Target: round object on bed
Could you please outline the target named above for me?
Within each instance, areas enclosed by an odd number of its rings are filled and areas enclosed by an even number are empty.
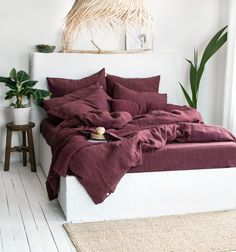
[[[90,135],[90,139],[95,140],[101,141],[102,140],[106,140],[105,136],[104,135],[100,135],[95,133],[91,133]]]
[[[105,128],[103,127],[97,127],[96,130],[96,134],[99,135],[103,135],[105,132]]]

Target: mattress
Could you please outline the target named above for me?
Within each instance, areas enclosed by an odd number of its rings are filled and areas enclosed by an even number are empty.
[[[141,166],[134,167],[129,170],[129,172],[141,172],[162,171],[185,170],[202,169],[213,168],[232,167],[236,166],[236,144],[232,142],[210,142],[206,143],[174,143],[168,144],[160,149],[156,150],[152,152],[148,152],[143,154],[143,162]],[[56,125],[51,122],[47,119],[44,119],[41,124],[41,132],[47,143],[51,146],[53,137],[56,131]],[[76,155],[75,154],[71,161],[77,163]]]
[[[52,146],[52,140],[54,135],[56,131],[56,126],[58,125],[54,124],[46,118],[41,122],[40,129],[40,131],[42,134],[48,145]]]

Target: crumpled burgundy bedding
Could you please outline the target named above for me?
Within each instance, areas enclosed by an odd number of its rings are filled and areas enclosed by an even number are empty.
[[[107,196],[115,190],[117,184],[126,172],[142,165],[143,159],[143,153],[149,153],[163,149],[167,143],[218,142],[230,142],[235,145],[235,137],[228,131],[220,127],[203,125],[200,114],[197,111],[186,106],[169,105],[162,104],[158,110],[154,110],[147,114],[133,117],[127,112],[120,112],[110,113],[107,111],[92,111],[86,114],[80,114],[64,121],[58,125],[52,143],[52,150],[53,156],[52,163],[47,181],[47,189],[50,201],[57,197],[58,189],[59,176],[65,176],[69,173],[75,175],[96,204],[103,202]],[[87,141],[89,133],[94,131],[97,126],[102,126],[106,128],[106,138],[112,141],[106,143],[95,144]],[[76,163],[74,161],[76,156]]]

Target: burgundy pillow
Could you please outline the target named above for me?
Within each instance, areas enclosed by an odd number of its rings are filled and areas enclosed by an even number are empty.
[[[57,78],[53,78],[49,77],[47,78],[48,86],[49,89],[52,94],[52,97],[58,97],[63,96],[72,92],[76,91],[76,90],[84,88],[99,82],[104,89],[106,90],[106,85],[105,70],[103,67],[103,69],[96,73],[88,77],[78,80],[71,79]]]
[[[97,83],[84,88],[83,88],[63,96],[59,97],[52,98],[48,100],[44,100],[43,102],[43,106],[46,111],[54,108],[55,107],[62,105],[69,102],[85,98],[86,97],[91,94],[98,89],[102,87],[101,86],[99,83]]]
[[[100,88],[95,91],[95,92],[83,99],[69,102],[63,105],[58,106],[52,109],[47,112],[49,119],[56,118],[63,120],[66,119],[70,118],[76,115],[79,115],[83,113],[87,113],[90,111],[97,110],[106,111],[110,111],[110,103],[109,105],[110,98],[103,89],[104,88]]]
[[[125,78],[117,76],[111,75],[107,75],[106,80],[106,90],[108,94],[112,97],[113,97],[113,90],[116,82],[125,87],[136,91],[143,92],[158,92],[159,88],[160,77],[158,74],[158,76],[143,78]]]
[[[118,83],[115,83],[114,92],[114,98],[117,99],[122,99],[131,101],[135,102],[143,108],[143,109],[142,113],[146,113],[147,112],[146,108],[152,104],[160,104],[167,103],[167,94],[162,94],[151,92],[140,92],[128,89]]]
[[[141,110],[140,106],[136,103],[131,101],[119,99],[113,99],[111,103],[111,108],[112,112],[117,112],[124,111],[130,113],[133,117],[137,115],[141,114]]]
[[[97,109],[93,107],[82,100],[77,100],[79,101],[68,102],[70,103],[65,104],[48,111],[47,114],[48,118],[52,123],[57,124],[58,124],[64,120],[72,117],[76,115],[81,115],[79,114],[87,113],[91,111],[95,110]]]

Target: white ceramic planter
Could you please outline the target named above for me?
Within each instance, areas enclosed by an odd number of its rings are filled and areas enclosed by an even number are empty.
[[[29,123],[30,115],[30,113],[31,107],[28,107],[24,108],[12,108],[12,112],[13,122],[15,125],[24,125]]]

